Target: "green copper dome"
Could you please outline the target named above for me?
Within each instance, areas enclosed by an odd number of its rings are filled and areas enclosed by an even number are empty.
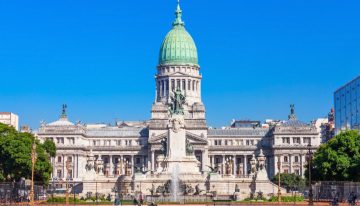
[[[176,18],[173,23],[173,27],[168,33],[163,41],[160,49],[159,58],[159,65],[174,64],[185,64],[198,65],[198,59],[196,46],[193,39],[190,35],[186,30],[184,26],[184,22],[181,20],[181,16],[182,12],[180,8],[179,3],[175,12]]]

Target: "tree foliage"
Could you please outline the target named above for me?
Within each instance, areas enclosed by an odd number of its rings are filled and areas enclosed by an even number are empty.
[[[280,176],[280,185],[288,191],[290,191],[301,190],[305,188],[305,180],[302,176],[294,174],[294,173],[289,174],[287,173],[281,173]],[[274,184],[278,184],[279,177],[279,173],[273,177],[272,181]]]
[[[54,143],[51,143],[47,141],[42,145],[32,134],[28,133],[23,133],[17,132],[14,128],[0,123],[0,181],[11,181],[13,180],[18,181],[21,177],[25,177],[27,179],[31,179],[31,168],[32,164],[31,159],[31,152],[33,141],[36,145],[36,156],[35,171],[34,176],[35,180],[47,184],[50,178],[50,175],[52,171],[52,167],[50,161],[50,156],[54,156],[56,151]]]
[[[354,130],[349,130],[340,133],[334,137],[326,143],[320,146],[314,155],[311,167],[312,176],[312,180],[317,181],[323,181],[327,180],[336,181],[360,181],[360,136],[358,131]],[[305,172],[308,174],[308,171]]]

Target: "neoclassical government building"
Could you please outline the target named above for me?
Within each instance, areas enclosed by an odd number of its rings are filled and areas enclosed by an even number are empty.
[[[321,132],[313,123],[305,123],[298,120],[292,104],[288,117],[284,117],[284,121],[268,121],[263,123],[254,121],[234,121],[231,125],[221,128],[211,128],[207,125],[205,113],[206,109],[201,97],[201,85],[202,79],[197,50],[194,40],[185,28],[182,18],[182,12],[178,4],[172,28],[165,37],[161,45],[155,79],[156,83],[156,97],[151,109],[151,118],[147,121],[120,121],[113,125],[103,124],[92,124],[74,123],[68,119],[66,108],[64,106],[59,119],[50,123],[42,122],[36,134],[41,140],[50,139],[55,142],[57,149],[56,157],[51,160],[53,167],[52,179],[60,180],[69,177],[78,182],[84,181],[87,177],[87,170],[90,160],[94,162],[96,169],[96,177],[103,180],[116,181],[123,176],[134,178],[137,172],[147,172],[152,175],[158,172],[163,160],[162,141],[169,137],[171,131],[183,130],[187,143],[192,145],[194,155],[197,161],[197,167],[192,168],[203,175],[211,170],[222,177],[245,178],[252,173],[251,168],[251,161],[261,153],[266,156],[265,166],[269,179],[280,171],[284,173],[293,173],[304,176],[308,150],[315,150],[321,144]],[[173,105],[174,93],[180,91],[184,98],[181,107],[181,119],[172,118],[171,109]]]

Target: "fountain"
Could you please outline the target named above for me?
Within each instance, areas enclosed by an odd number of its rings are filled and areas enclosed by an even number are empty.
[[[179,177],[180,169],[179,164],[177,164],[172,168],[171,179],[171,186],[172,200],[173,202],[177,202],[178,197],[176,196],[178,196],[179,184]]]

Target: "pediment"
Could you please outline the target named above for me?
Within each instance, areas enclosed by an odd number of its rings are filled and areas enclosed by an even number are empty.
[[[191,133],[191,132],[186,131],[186,138],[193,144],[207,144],[207,139],[206,141],[205,137]],[[168,133],[167,132],[154,136],[150,137],[149,139],[149,143],[152,144],[160,144],[162,139],[168,137]]]
[[[186,135],[187,139],[189,139],[191,143],[196,144],[207,144],[207,139],[206,141],[205,137],[191,133],[191,132],[186,131]]]
[[[173,73],[169,74],[172,76],[187,76],[189,75],[183,72],[178,71]]]
[[[155,136],[151,136],[149,139],[149,143],[152,144],[160,144],[160,143],[163,138],[167,138],[168,135],[166,131],[165,133],[160,134]]]

